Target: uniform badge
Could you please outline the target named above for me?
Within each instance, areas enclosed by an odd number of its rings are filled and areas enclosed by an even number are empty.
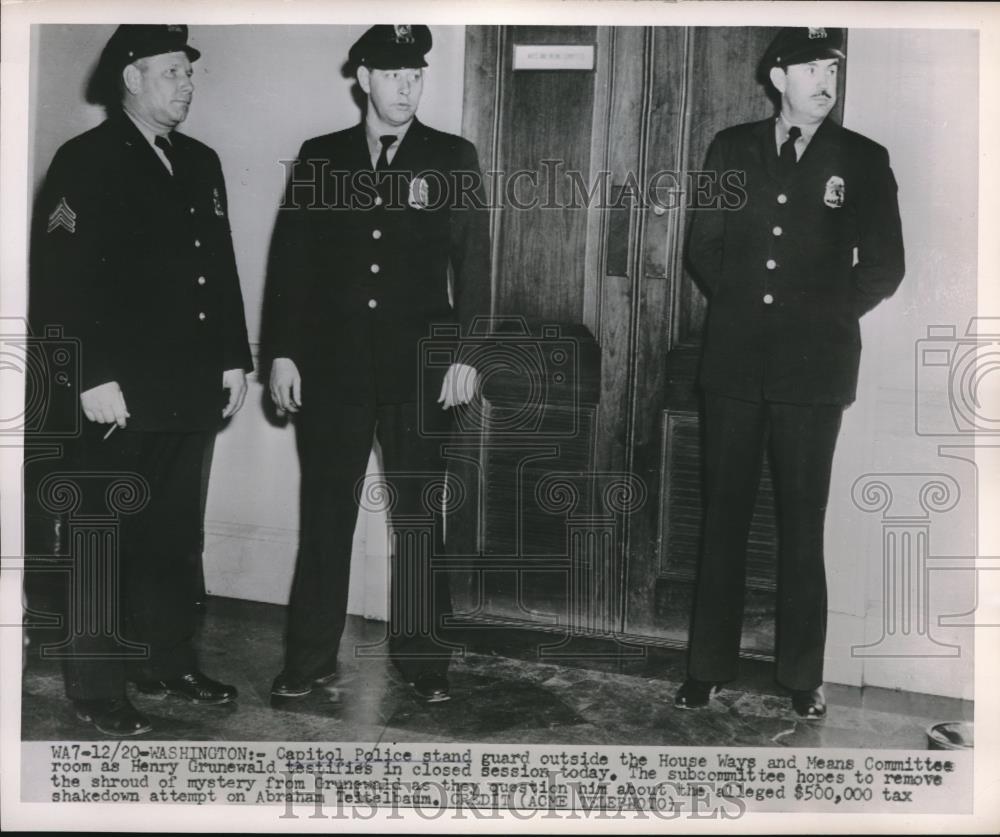
[[[411,25],[394,25],[395,44],[413,44],[415,40],[412,34],[412,29]]]
[[[824,39],[828,37],[824,27],[808,27],[808,37],[810,40],[817,39]]]
[[[77,214],[71,209],[66,198],[62,197],[53,211],[48,217],[47,232],[51,233],[56,229],[61,227],[70,233],[75,233]]]
[[[215,213],[218,217],[225,217],[225,211],[222,202],[218,187],[214,187],[212,192],[214,209]]]
[[[414,177],[410,183],[408,202],[409,206],[416,209],[425,209],[429,204],[429,189],[427,179],[420,177]]]
[[[824,200],[825,205],[831,208],[839,208],[843,206],[845,198],[845,185],[844,180],[840,177],[835,175],[830,177],[826,183],[825,189]]]

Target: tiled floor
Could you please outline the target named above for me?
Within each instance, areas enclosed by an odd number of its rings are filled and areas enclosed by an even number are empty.
[[[837,747],[926,748],[926,726],[938,720],[972,720],[972,703],[909,693],[828,685],[829,717],[821,723],[802,723],[791,711],[788,700],[770,680],[770,666],[746,662],[742,679],[716,697],[709,709],[697,712],[675,710],[671,700],[684,675],[683,655],[651,648],[641,659],[622,660],[583,656],[555,663],[537,661],[538,636],[475,631],[469,651],[451,665],[452,701],[428,706],[416,702],[392,668],[380,659],[357,659],[343,650],[380,639],[385,626],[351,617],[341,652],[341,677],[327,690],[318,690],[287,709],[275,710],[269,707],[269,683],[280,667],[283,607],[222,599],[209,599],[199,640],[205,672],[239,687],[239,703],[222,707],[194,707],[180,701],[134,696],[134,702],[153,719],[156,728],[150,738],[184,740],[228,740],[440,742],[473,741],[511,743]],[[27,740],[93,739],[101,735],[76,720],[64,696],[59,666],[29,657],[23,680],[22,736]],[[581,655],[596,649],[580,645]]]

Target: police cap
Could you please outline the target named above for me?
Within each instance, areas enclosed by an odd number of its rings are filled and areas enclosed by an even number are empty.
[[[372,69],[387,69],[420,68],[428,66],[424,56],[432,47],[432,38],[429,28],[424,25],[375,25],[368,29],[352,46],[349,53],[349,64],[354,68],[365,66]]]
[[[200,56],[200,52],[187,44],[188,30],[187,25],[147,25],[125,24],[119,26],[109,40],[102,57],[109,71],[118,72],[131,63],[144,57],[175,52],[184,52],[190,61],[196,61]]]
[[[123,24],[117,28],[105,46],[97,66],[88,83],[87,97],[89,101],[117,108],[121,98],[121,74],[124,67],[142,58],[173,52],[184,52],[190,61],[196,61],[202,53],[187,44],[188,30],[187,25],[149,25]]]
[[[844,40],[844,30],[839,28],[807,27],[786,27],[780,31],[766,52],[762,61],[761,69],[765,75],[773,67],[784,68],[794,64],[807,63],[818,59],[845,58],[843,50]]]

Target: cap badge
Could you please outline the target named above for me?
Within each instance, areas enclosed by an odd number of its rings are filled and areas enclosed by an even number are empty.
[[[212,194],[215,214],[219,217],[226,217],[218,187],[213,187]]]
[[[47,232],[51,233],[56,229],[61,227],[71,234],[75,232],[77,215],[70,207],[65,197],[62,197],[53,211],[48,217]]]
[[[408,204],[411,208],[418,209],[424,209],[428,207],[429,203],[429,191],[428,182],[425,178],[417,176],[413,178],[410,184],[408,199]]]
[[[822,27],[808,27],[808,37],[810,40],[819,39],[824,39],[828,37],[826,30]]]
[[[400,44],[411,44],[415,43],[411,25],[394,25],[395,43]]]
[[[830,177],[826,183],[825,189],[824,200],[825,205],[831,208],[839,208],[843,206],[845,198],[845,184],[843,178],[835,175]]]

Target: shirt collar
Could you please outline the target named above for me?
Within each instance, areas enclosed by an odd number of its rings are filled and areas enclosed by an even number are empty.
[[[127,110],[123,108],[124,113],[136,127],[150,145],[155,148],[155,138],[159,135],[137,119]],[[169,137],[169,133],[163,135]]]
[[[775,122],[775,136],[778,147],[782,145],[788,136],[792,123],[788,121],[783,113],[780,113]],[[801,132],[801,142],[802,148],[809,143],[822,122],[809,125],[798,125]]]
[[[376,160],[381,153],[382,146],[381,145],[380,136],[387,134],[395,134],[397,138],[389,147],[389,153],[394,154],[408,131],[415,121],[415,116],[405,125],[382,134],[376,133],[366,120],[364,124],[366,139],[371,157]]]

